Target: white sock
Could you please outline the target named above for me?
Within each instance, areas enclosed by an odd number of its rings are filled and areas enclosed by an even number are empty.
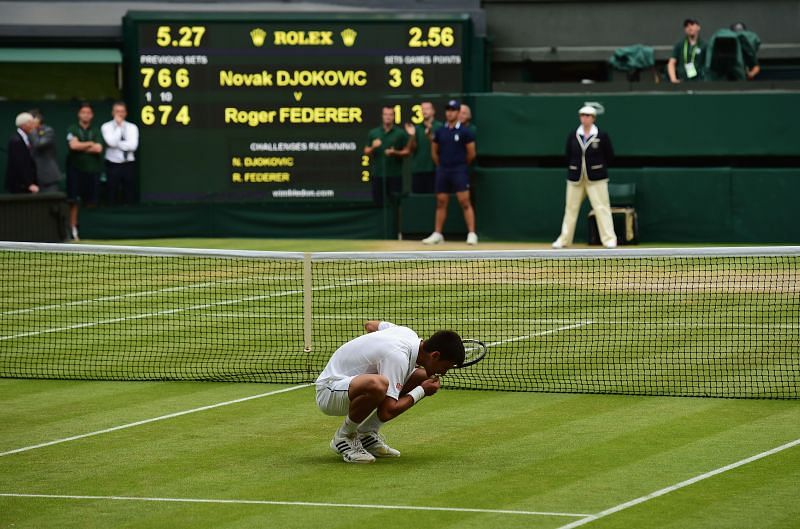
[[[343,423],[337,431],[336,435],[342,437],[349,437],[356,432],[359,424],[355,422],[350,419],[349,416],[346,416]]]
[[[377,432],[385,423],[378,418],[377,412],[378,411],[374,412],[358,426],[358,433]]]

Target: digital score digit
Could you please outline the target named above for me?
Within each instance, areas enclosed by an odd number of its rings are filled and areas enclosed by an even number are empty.
[[[434,26],[423,28],[414,26],[409,29],[409,35],[408,46],[412,48],[425,47],[429,47],[433,48],[440,47],[449,48],[454,46],[456,42],[454,28],[452,27],[444,27]]]
[[[178,27],[160,26],[157,28],[155,41],[158,47],[168,47],[197,48],[201,46],[201,43],[206,30],[205,26],[182,26]]]

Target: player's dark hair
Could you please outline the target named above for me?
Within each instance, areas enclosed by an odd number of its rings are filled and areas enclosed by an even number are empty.
[[[94,112],[93,106],[87,101],[81,101],[78,106],[79,111],[84,108],[88,108]]]
[[[435,333],[428,339],[424,341],[423,346],[424,350],[429,353],[436,351],[440,352],[440,358],[450,361],[457,366],[462,366],[465,356],[465,349],[461,338],[455,331],[449,330],[443,330]]]
[[[388,109],[392,111],[393,112],[395,111],[395,107],[387,104],[382,107],[383,110]]]

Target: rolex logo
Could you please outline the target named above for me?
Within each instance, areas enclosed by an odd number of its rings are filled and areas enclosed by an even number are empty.
[[[341,32],[342,41],[346,47],[352,47],[354,44],[357,36],[357,32],[353,29],[347,28]]]
[[[267,32],[260,28],[254,28],[250,33],[251,38],[254,46],[259,47],[263,46],[267,35]]]

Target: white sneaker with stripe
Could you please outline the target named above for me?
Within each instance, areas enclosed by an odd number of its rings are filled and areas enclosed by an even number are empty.
[[[389,457],[400,457],[401,453],[397,450],[389,446],[385,441],[384,437],[378,432],[359,433],[359,439],[364,449],[374,456],[382,458]]]
[[[375,457],[365,450],[356,434],[351,437],[347,437],[335,435],[330,443],[330,447],[333,452],[341,455],[344,461],[350,463],[371,463],[375,461]]]

